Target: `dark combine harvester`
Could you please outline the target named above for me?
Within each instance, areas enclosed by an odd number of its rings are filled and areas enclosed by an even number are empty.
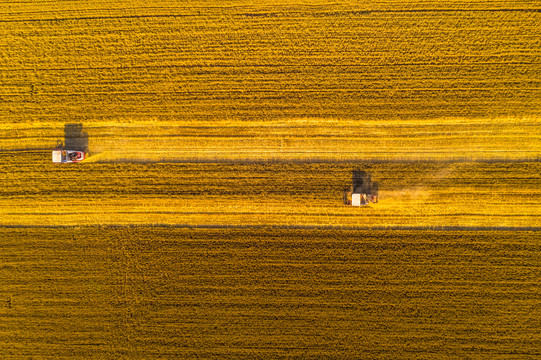
[[[345,205],[360,206],[367,205],[371,203],[378,203],[378,185],[376,182],[372,182],[370,174],[364,171],[356,170],[352,170],[352,183],[350,187],[344,189],[343,200]]]

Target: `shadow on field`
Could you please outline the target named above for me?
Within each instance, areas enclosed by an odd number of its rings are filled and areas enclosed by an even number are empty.
[[[88,134],[83,131],[83,124],[77,123],[69,123],[65,124],[64,131],[64,144],[63,148],[67,150],[72,150],[88,152]],[[60,140],[57,145],[62,145]]]
[[[352,171],[352,188],[351,186],[352,191],[357,191],[363,193],[378,195],[379,186],[377,182],[373,182],[370,173],[356,169]]]

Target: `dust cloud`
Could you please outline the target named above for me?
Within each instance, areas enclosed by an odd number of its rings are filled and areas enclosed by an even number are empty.
[[[434,187],[436,187],[445,180],[450,179],[457,171],[454,164],[450,164],[448,165],[436,170],[427,172],[426,174],[421,175],[419,179],[417,179],[418,184],[397,189],[387,190],[380,190],[380,201],[389,203],[398,202],[410,205],[415,205],[427,202],[433,192]]]

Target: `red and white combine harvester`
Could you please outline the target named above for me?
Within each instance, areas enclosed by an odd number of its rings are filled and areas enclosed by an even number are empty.
[[[70,150],[53,150],[52,155],[53,164],[54,163],[75,163],[83,161],[86,157],[87,155],[86,153],[82,151]]]

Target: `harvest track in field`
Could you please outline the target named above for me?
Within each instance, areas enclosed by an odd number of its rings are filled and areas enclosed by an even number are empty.
[[[464,119],[438,119],[422,121],[361,121],[305,118],[300,119],[247,122],[240,121],[188,122],[176,121],[116,123],[110,122],[84,124],[52,122],[33,124],[0,124],[0,130],[4,134],[0,139],[0,150],[51,149],[59,142],[79,144],[85,142],[84,150],[90,151],[91,156],[87,162],[283,162],[386,162],[417,161],[440,162],[480,161],[488,162],[537,161],[541,158],[541,126],[536,119],[515,119],[507,118],[486,120]],[[80,132],[81,137],[72,137],[73,129]]]
[[[536,162],[516,163],[292,163],[148,163],[86,163],[64,166],[51,163],[49,152],[33,152],[26,155],[15,153],[0,153],[2,171],[6,177],[0,193],[0,220],[3,225],[26,225],[167,224],[235,226],[247,225],[337,227],[401,227],[512,228],[537,227],[541,215],[540,164]],[[380,184],[380,203],[361,209],[342,205],[342,190],[351,180],[351,170],[359,167],[371,172]],[[26,158],[36,159],[32,167],[24,171]]]

